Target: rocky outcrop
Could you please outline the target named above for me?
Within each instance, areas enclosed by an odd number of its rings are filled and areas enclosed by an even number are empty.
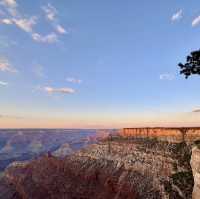
[[[191,165],[193,173],[194,181],[193,195],[192,198],[195,199],[199,199],[200,197],[200,150],[196,145],[192,150]]]

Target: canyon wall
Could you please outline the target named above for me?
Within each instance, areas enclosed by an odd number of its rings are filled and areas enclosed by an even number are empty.
[[[45,199],[52,198],[57,199],[64,198],[73,199],[77,198],[92,199],[94,198],[99,199],[192,199],[193,181],[192,171],[190,165],[190,147],[185,143],[171,143],[160,141],[153,139],[124,139],[121,137],[113,137],[113,140],[108,139],[92,145],[70,156],[61,159],[54,157],[50,154],[30,162],[18,163],[11,164],[5,171],[4,182],[2,186],[5,191],[0,194],[0,198],[11,199],[3,194],[7,192],[11,195],[16,195],[12,199]],[[11,189],[9,192],[9,186]]]
[[[200,150],[196,145],[192,150],[191,165],[193,173],[194,181],[193,195],[193,199],[199,199],[200,197]]]
[[[141,138],[142,137],[157,138],[160,140],[172,142],[180,142],[184,141],[188,142],[192,142],[196,140],[200,139],[200,128],[125,128],[120,132],[121,136],[126,137],[137,137]]]
[[[63,145],[56,153],[49,153],[37,159],[27,162],[16,162],[8,166],[0,182],[0,198],[11,199],[45,199],[52,198],[57,199],[64,198],[73,199],[77,198],[92,199],[94,198],[99,199],[191,199],[193,193],[193,199],[200,199],[200,141],[193,141],[199,139],[200,129],[196,128],[136,128],[134,129],[124,129],[119,134],[114,134],[73,154],[65,156],[68,152],[69,148],[67,144]],[[140,139],[131,139],[136,137]],[[148,139],[150,138],[158,138],[156,139]]]

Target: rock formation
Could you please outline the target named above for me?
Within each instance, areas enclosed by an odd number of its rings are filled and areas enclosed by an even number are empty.
[[[121,135],[124,137],[137,137],[141,138],[142,137],[157,138],[160,140],[172,142],[192,142],[198,139],[200,139],[200,128],[196,127],[192,128],[185,128],[187,127],[179,128],[163,128],[159,127],[157,128],[125,128],[121,131]]]
[[[192,150],[191,166],[192,168],[194,180],[194,182],[193,197],[191,198],[195,199],[199,199],[200,197],[200,150],[196,145]]]
[[[63,144],[59,149],[58,149],[52,153],[54,156],[58,157],[63,158],[68,155],[73,153],[73,151],[68,143]]]
[[[49,155],[43,157],[32,161],[28,163],[16,163],[11,165],[7,168],[3,179],[6,183],[7,190],[11,185],[11,193],[15,192],[16,199],[41,199],[45,199],[49,198],[56,199],[94,199],[157,199],[190,199],[192,194],[193,180],[190,164],[190,159],[191,153],[190,146],[185,143],[171,143],[155,140],[157,139],[128,139],[120,137],[115,137],[90,146],[74,154],[62,159]]]

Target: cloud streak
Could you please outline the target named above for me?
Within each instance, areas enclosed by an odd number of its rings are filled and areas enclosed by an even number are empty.
[[[8,60],[1,58],[0,59],[0,71],[4,72],[8,72],[15,73],[18,71],[16,69],[12,67]]]
[[[195,108],[197,109],[192,110],[193,113],[200,113],[200,108]]]
[[[195,27],[200,24],[200,14],[199,16],[195,18],[192,22],[192,26]]]
[[[57,17],[58,12],[56,8],[50,4],[46,4],[48,5],[42,7],[42,9],[44,12],[46,18],[54,28],[57,33],[60,34],[66,34],[67,32],[64,27],[59,24],[59,21]]]
[[[4,24],[9,25],[13,24],[13,21],[11,19],[5,18],[6,19],[1,19],[1,23]]]
[[[67,32],[61,25],[57,25],[56,27],[56,31],[60,34],[66,34]]]
[[[176,13],[172,15],[171,20],[172,22],[179,21],[183,16],[183,10],[182,9],[176,12]]]
[[[56,42],[58,41],[58,37],[57,34],[56,34],[52,32],[53,33],[50,33],[46,35],[42,35],[37,33],[33,33],[32,36],[33,40],[34,40],[41,43],[47,43],[51,44]]]
[[[17,27],[26,32],[29,33],[33,32],[33,26],[36,25],[36,19],[38,19],[34,16],[29,19],[24,18],[18,19],[14,19],[10,21],[12,22],[13,20],[13,22]]]
[[[45,13],[45,15],[47,19],[47,20],[52,21],[54,21],[56,19],[57,11],[55,7],[53,7],[49,2],[47,5],[42,7],[42,9]]]
[[[82,83],[82,80],[71,77],[67,77],[69,78],[66,78],[66,81],[73,83],[77,83],[78,84]]]
[[[7,82],[1,81],[0,82],[0,86],[7,86],[9,84]]]
[[[38,19],[34,16],[28,19],[24,18],[17,19],[19,18],[13,18],[11,19],[7,18],[1,19],[1,23],[7,25],[13,25],[13,24],[17,26],[20,29],[28,33],[31,33],[33,31],[33,27],[36,23],[36,19]]]
[[[48,87],[44,87],[43,90],[49,94],[59,93],[60,94],[71,94],[75,93],[75,90],[71,88],[66,87],[60,88],[55,88],[47,86]]]

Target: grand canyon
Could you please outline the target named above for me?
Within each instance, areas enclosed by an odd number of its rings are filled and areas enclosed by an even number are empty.
[[[20,133],[21,138],[16,139],[16,135],[13,144],[11,137],[1,148],[4,153],[9,143],[10,147],[26,145],[29,149],[36,141],[44,144],[47,148],[38,152],[35,156],[30,156],[25,161],[21,161],[21,156],[17,162],[16,149],[8,155],[16,157],[2,172],[0,186],[0,198],[11,199],[46,199],[50,198],[54,199],[91,199],[95,198],[102,199],[185,199],[198,199],[200,192],[199,186],[200,164],[200,137],[199,128],[133,128],[135,129],[103,130],[99,131],[95,130],[75,131],[65,130],[65,132],[59,131],[58,134],[51,133],[47,136],[44,132],[40,132],[38,137],[28,133]],[[42,142],[44,134],[46,138],[53,135],[53,140],[48,141],[48,145]],[[55,136],[60,135],[60,139],[56,141]],[[1,153],[1,161],[5,155]],[[181,132],[186,132],[183,137]],[[27,138],[31,136],[31,141]],[[25,139],[24,135],[28,136]]]
[[[0,0],[0,199],[200,199],[200,94],[199,90],[200,80],[200,0],[154,0],[128,0],[124,1],[108,0]]]

